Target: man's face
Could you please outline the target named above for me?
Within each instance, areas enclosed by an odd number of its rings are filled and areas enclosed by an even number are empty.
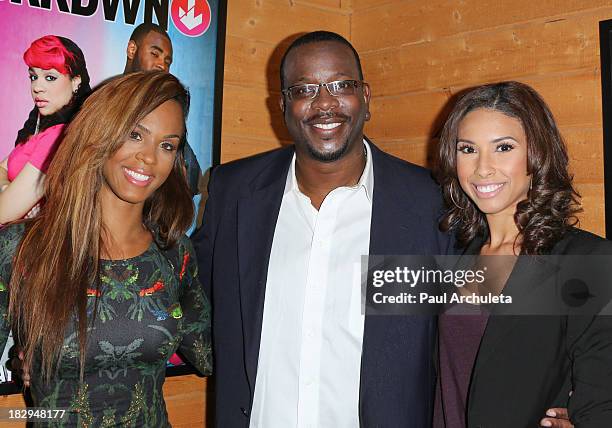
[[[355,88],[354,94],[346,95],[332,96],[324,86],[320,88],[316,97],[312,99],[290,99],[286,96],[281,95],[281,108],[284,112],[285,123],[294,142],[298,153],[303,153],[316,160],[324,162],[332,162],[341,158],[352,150],[361,150],[361,143],[363,136],[363,128],[369,106],[370,92],[368,86]],[[343,80],[360,80],[357,64],[351,49],[340,43],[332,41],[311,43],[294,48],[286,58],[284,79],[286,88],[302,84],[315,84]]]
[[[135,44],[131,39],[130,44],[134,43],[135,51],[132,60],[133,61],[132,72],[142,71],[159,70],[168,72],[172,63],[172,46],[170,40],[163,35],[155,31],[150,31],[142,40],[139,44]],[[128,53],[130,47],[128,45]]]

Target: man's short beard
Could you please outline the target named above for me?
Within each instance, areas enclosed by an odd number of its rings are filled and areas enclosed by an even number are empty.
[[[326,163],[331,163],[336,161],[340,159],[347,153],[350,146],[350,142],[347,138],[338,150],[328,153],[323,153],[316,151],[312,145],[308,142],[305,144],[310,157],[318,161]]]

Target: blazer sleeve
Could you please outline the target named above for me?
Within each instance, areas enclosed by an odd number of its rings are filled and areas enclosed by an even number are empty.
[[[572,394],[570,398],[568,407],[570,418],[576,428],[597,428],[611,426],[612,422],[612,316],[601,313],[610,314],[609,310],[605,309],[596,316],[568,316],[567,321],[567,329],[570,357],[572,364]],[[588,233],[581,231],[577,231],[564,253],[568,254],[592,255],[612,257],[612,243]],[[604,306],[610,302],[610,293],[606,296],[599,296],[605,300],[600,303]],[[612,282],[612,278],[607,278],[608,282]],[[612,283],[607,286],[612,287]]]
[[[609,426],[612,422],[612,316],[598,316],[590,318],[582,317],[570,317],[568,321],[570,333],[577,330],[584,330],[574,344],[570,357],[573,362],[573,392],[569,402],[569,415],[576,428],[599,428]]]
[[[181,247],[180,255],[181,261],[181,268],[179,275],[183,292],[181,299],[181,306],[184,318],[183,329],[183,338],[179,347],[180,352],[196,367],[201,374],[208,375],[212,373],[211,325],[211,311],[210,304],[198,280],[197,271],[197,264],[191,244],[187,239],[186,245]]]

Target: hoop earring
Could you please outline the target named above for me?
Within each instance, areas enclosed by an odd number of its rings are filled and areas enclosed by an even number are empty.
[[[37,135],[39,133],[40,123],[40,112],[38,112],[34,135]]]
[[[461,210],[465,210],[467,208],[459,206],[454,199],[453,194],[454,181],[451,181],[450,186],[450,190],[449,192],[451,200],[456,207]]]

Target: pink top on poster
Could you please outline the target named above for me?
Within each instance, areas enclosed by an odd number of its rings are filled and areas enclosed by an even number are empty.
[[[47,169],[59,142],[59,138],[66,125],[64,124],[59,124],[48,128],[36,135],[30,137],[26,142],[19,145],[12,150],[8,158],[8,177],[9,181],[13,181],[28,162],[45,174]]]

